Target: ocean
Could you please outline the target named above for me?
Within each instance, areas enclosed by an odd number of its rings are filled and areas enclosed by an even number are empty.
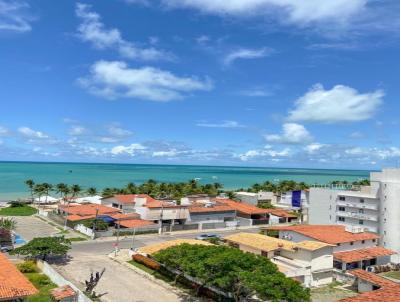
[[[24,181],[32,178],[36,183],[47,182],[52,184],[63,183],[80,185],[84,188],[95,187],[100,190],[106,187],[124,187],[129,181],[139,184],[151,178],[163,182],[182,182],[196,178],[202,183],[220,182],[226,189],[233,189],[246,188],[257,182],[289,180],[301,181],[311,184],[325,184],[334,180],[343,180],[352,181],[369,178],[369,171],[363,170],[304,169],[288,168],[237,167],[219,166],[171,165],[129,164],[106,164],[84,163],[49,163],[27,162],[0,162],[0,200],[6,200],[21,197],[27,197],[29,193]]]

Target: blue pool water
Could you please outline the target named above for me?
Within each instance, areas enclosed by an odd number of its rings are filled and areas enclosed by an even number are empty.
[[[20,236],[21,235],[16,234],[15,237],[14,243],[17,244],[23,244],[27,242]]]

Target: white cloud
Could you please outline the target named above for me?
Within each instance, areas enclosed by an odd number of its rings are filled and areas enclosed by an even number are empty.
[[[295,24],[302,26],[317,22],[334,22],[342,24],[349,20],[351,17],[363,11],[367,4],[367,0],[341,0],[329,1],[307,0],[300,1],[296,0],[225,0],[162,0],[163,3],[170,7],[194,8],[200,10],[201,12],[219,15],[228,15],[238,17],[261,15],[271,16],[277,18],[283,23]]]
[[[311,144],[310,144],[304,147],[304,149],[307,153],[312,154],[316,153],[318,151],[327,145],[319,143],[313,143]]]
[[[97,13],[92,11],[90,5],[79,3],[76,4],[76,16],[81,19],[82,23],[78,26],[79,37],[84,41],[92,43],[95,48],[102,49],[116,49],[121,56],[131,59],[146,60],[169,60],[174,59],[172,55],[152,47],[144,48],[139,47],[133,43],[123,39],[119,30],[115,28],[107,29],[101,21],[101,16]]]
[[[350,133],[349,138],[354,139],[360,139],[365,138],[365,137],[364,133],[357,131]]]
[[[68,134],[74,136],[80,136],[85,135],[89,133],[89,130],[82,126],[76,125],[74,125],[69,129]]]
[[[124,98],[136,98],[157,101],[167,101],[185,98],[187,93],[199,90],[207,91],[212,89],[212,84],[209,79],[203,80],[193,77],[179,77],[167,71],[151,67],[133,68],[129,68],[125,62],[117,61],[99,61],[92,65],[89,77],[79,79],[79,83],[86,88],[92,93],[109,99]]]
[[[173,149],[174,150],[164,151],[156,151],[152,153],[152,156],[155,157],[174,157],[178,155],[179,153],[178,151]]]
[[[239,94],[244,96],[251,97],[268,97],[273,95],[275,93],[271,90],[259,87],[253,87],[255,88],[247,89],[239,91]]]
[[[30,7],[28,3],[24,1],[14,0],[0,0],[0,31],[8,31],[17,32],[21,33],[31,31],[30,21],[32,21],[32,17],[25,11]]]
[[[282,134],[273,134],[265,135],[265,139],[269,142],[273,143],[292,144],[304,144],[309,142],[313,140],[312,136],[304,126],[296,123],[285,123],[282,127]]]
[[[218,128],[242,128],[246,126],[240,124],[240,123],[236,121],[226,120],[225,120],[220,123],[208,123],[204,122],[198,123],[195,125],[201,127]]]
[[[271,54],[272,53],[272,49],[268,48],[254,49],[250,49],[242,48],[233,51],[227,54],[222,62],[226,65],[230,65],[239,59],[255,59],[265,57]]]
[[[9,129],[5,127],[1,126],[0,127],[0,136],[8,136],[10,133]]]
[[[275,150],[273,150],[271,146],[268,145],[263,149],[250,150],[244,153],[235,156],[239,158],[239,159],[243,161],[247,161],[252,159],[263,158],[272,158],[272,159],[284,157],[283,158],[290,156],[290,154],[291,150],[289,148],[285,148],[279,151]]]
[[[121,138],[122,137],[127,137],[132,135],[133,133],[130,131],[126,129],[124,129],[115,125],[110,125],[107,130],[110,135]]]
[[[345,122],[352,122],[365,120],[371,118],[383,102],[384,91],[378,90],[373,92],[365,93],[359,93],[356,89],[342,85],[336,85],[330,90],[325,90],[322,85],[318,84],[312,87],[305,95],[296,100],[294,109],[290,111],[288,119],[291,121],[303,121],[328,123]]]
[[[30,139],[48,139],[49,137],[48,135],[40,131],[37,131],[32,129],[28,127],[20,127],[19,129],[18,127],[18,132],[23,136]]]
[[[133,144],[126,146],[121,145],[113,147],[111,150],[111,154],[114,155],[125,155],[134,156],[140,153],[146,149],[146,147],[140,144],[136,143],[134,144]]]

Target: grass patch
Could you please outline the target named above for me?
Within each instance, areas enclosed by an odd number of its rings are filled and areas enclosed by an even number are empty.
[[[380,275],[391,278],[395,279],[399,279],[400,281],[400,271],[388,271],[390,272],[386,272],[381,274]]]
[[[128,263],[142,270],[158,279],[162,280],[168,283],[172,283],[174,281],[170,278],[167,278],[169,277],[162,274],[157,271],[153,270],[150,268],[144,265],[133,260],[130,261],[128,261]]]
[[[24,273],[24,274],[29,280],[39,291],[39,293],[35,295],[31,296],[27,298],[27,302],[52,302],[52,300],[49,293],[50,290],[57,287],[57,285],[52,282],[46,275],[39,272],[39,271],[35,265],[28,262],[29,266],[33,265],[32,269],[25,271],[31,271],[31,272]],[[32,272],[32,271],[36,271],[37,272]],[[19,265],[22,266],[24,265]]]
[[[81,237],[75,237],[71,238],[67,238],[72,242],[87,241],[87,239],[82,237]]]
[[[37,211],[35,208],[25,205],[24,206],[16,207],[10,207],[4,208],[0,210],[0,215],[7,216],[30,216],[38,212]]]

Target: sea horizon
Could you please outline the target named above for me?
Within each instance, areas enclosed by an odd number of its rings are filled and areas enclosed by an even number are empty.
[[[369,178],[369,173],[374,170],[348,169],[338,169],[316,168],[241,166],[181,164],[119,163],[106,163],[52,162],[27,161],[0,161],[0,200],[23,198],[29,196],[29,191],[23,181],[31,179],[37,183],[46,182],[53,184],[62,183],[77,184],[86,189],[90,187],[95,187],[100,191],[107,187],[123,188],[129,181],[139,185],[149,179],[164,182],[183,182],[193,179],[198,179],[202,184],[217,182],[221,183],[226,190],[234,190],[242,188],[247,188],[256,183],[267,181],[276,182],[286,180],[302,181],[309,184],[325,184],[335,180],[343,180],[352,181]]]

